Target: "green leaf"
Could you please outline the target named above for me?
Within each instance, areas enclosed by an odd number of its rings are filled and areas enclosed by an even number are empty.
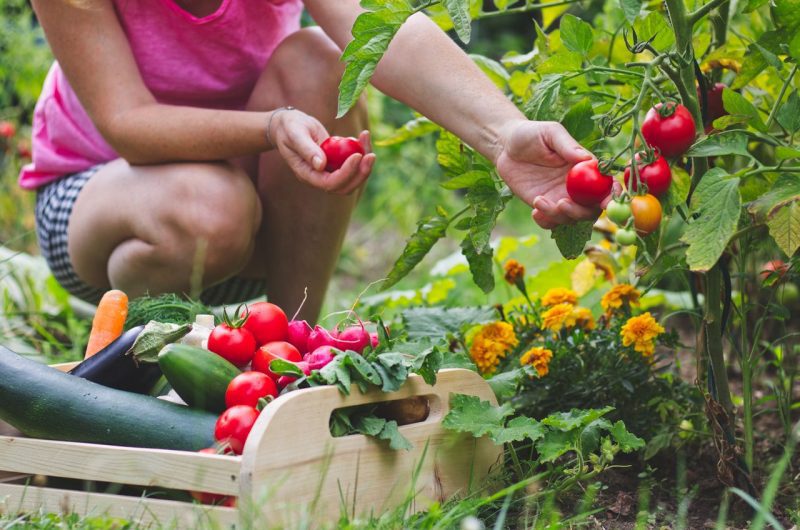
[[[620,0],[620,4],[626,19],[629,23],[633,23],[641,11],[642,5],[642,0]]]
[[[418,222],[417,230],[407,242],[402,254],[395,263],[382,286],[383,290],[388,289],[410,273],[422,260],[436,243],[446,235],[446,231],[452,219],[445,216],[439,215],[425,217]]]
[[[748,135],[740,131],[727,131],[706,137],[693,145],[686,154],[686,156],[693,157],[703,157],[736,154],[749,157],[751,156],[747,149]]]
[[[483,180],[488,178],[491,182],[491,178],[488,172],[483,170],[472,170],[452,178],[441,184],[441,187],[451,190],[467,188],[471,188]]]
[[[652,39],[651,45],[660,52],[666,52],[674,46],[675,42],[674,32],[663,14],[657,11],[651,11],[646,17],[637,19],[633,25],[636,32],[640,40],[646,41]]]
[[[523,368],[516,368],[512,370],[500,372],[486,380],[499,400],[504,401],[516,396],[517,388],[522,378],[527,376]]]
[[[595,123],[593,119],[594,113],[591,102],[588,98],[584,98],[570,108],[561,121],[562,124],[576,141],[580,141],[591,135],[594,131],[595,127]]]
[[[275,373],[281,375],[286,375],[294,377],[301,377],[305,374],[300,367],[296,364],[283,359],[273,359],[269,364],[270,370]]]
[[[442,339],[449,336],[460,334],[465,327],[492,322],[498,319],[497,311],[492,306],[456,307],[451,308],[439,307],[416,307],[402,311],[402,318],[404,326],[407,331],[409,339],[419,339],[423,338]]]
[[[766,132],[766,126],[755,106],[742,95],[734,90],[727,88],[723,91],[723,103],[724,109],[733,115],[747,116],[749,125],[762,132]]]
[[[409,450],[413,449],[413,444],[399,432],[397,421],[391,420],[385,422],[384,427],[378,436],[379,439],[389,441],[390,448],[394,450]]]
[[[524,110],[527,117],[532,120],[547,121],[555,117],[557,104],[563,80],[563,76],[559,74],[550,74],[544,76],[541,81],[537,84],[532,97],[525,103]]]
[[[454,25],[455,30],[459,38],[463,43],[468,44],[471,36],[471,18],[469,0],[442,0],[442,3],[446,9]]]
[[[791,147],[781,146],[775,147],[775,155],[777,159],[782,161],[784,160],[795,159],[800,158],[800,149],[795,148]]]
[[[742,13],[746,14],[755,11],[767,3],[770,0],[748,0],[746,4],[743,5],[742,9]]]
[[[518,416],[510,421],[506,427],[500,430],[491,433],[490,436],[493,442],[498,445],[510,442],[519,441],[526,439],[536,442],[545,435],[546,429],[541,423],[534,419],[523,416]]]
[[[382,383],[382,391],[387,392],[392,392],[398,390],[406,380],[408,376],[408,369],[405,364],[403,354],[395,352],[388,352],[378,355],[377,359],[373,366],[380,375]]]
[[[440,130],[440,127],[425,117],[421,117],[410,120],[401,127],[395,130],[389,137],[375,142],[375,145],[383,147],[396,145],[404,143],[414,139],[419,138]]]
[[[777,120],[780,124],[783,127],[793,134],[800,129],[800,97],[797,90],[793,90],[787,99],[781,106],[776,116]]]
[[[474,283],[484,292],[488,294],[494,289],[495,281],[493,271],[493,262],[492,258],[493,252],[492,248],[488,244],[479,254],[476,250],[471,237],[468,233],[461,244],[462,253],[467,259]]]
[[[403,436],[399,431],[397,422],[393,420],[389,421],[388,420],[371,415],[357,416],[352,422],[353,431],[368,436],[374,437],[378,439],[388,441],[391,449],[396,450],[411,450],[413,446],[408,439]]]
[[[487,401],[481,401],[478,397],[460,394],[450,394],[450,405],[451,409],[442,421],[442,426],[448,430],[471,433],[474,437],[481,437],[490,433],[502,431],[504,427],[505,419],[513,413],[512,407],[508,403],[501,406],[493,406]]]
[[[561,39],[564,45],[568,50],[585,54],[590,51],[594,43],[594,35],[591,25],[571,14],[567,14],[562,17],[560,24],[560,31]]]
[[[791,39],[789,43],[789,50],[790,54],[796,61],[800,61],[800,32],[797,32]]]
[[[514,2],[516,2],[516,0],[493,0],[493,4],[498,10],[503,11],[507,9],[508,5]]]
[[[563,431],[556,430],[552,431],[547,431],[544,436],[536,443],[536,449],[539,454],[539,462],[544,463],[551,462],[569,451],[575,451],[579,437],[579,431]]]
[[[504,91],[507,88],[510,75],[503,65],[496,61],[485,56],[474,54],[470,54],[470,56],[477,65],[492,81],[499,89]]]
[[[793,175],[787,174],[779,177],[773,184],[770,190],[748,206],[748,210],[758,222],[765,222],[768,226],[771,235],[778,245],[788,256],[792,256],[800,246],[800,175]]]
[[[645,441],[628,431],[623,421],[619,420],[613,424],[609,432],[624,453],[628,453],[645,447]]]
[[[559,431],[568,431],[585,427],[614,409],[614,407],[609,406],[599,409],[573,409],[568,412],[560,412],[551,414],[542,420],[541,423]]]
[[[560,225],[552,230],[551,236],[555,241],[563,257],[567,259],[574,259],[580,256],[583,252],[585,245],[591,238],[593,223],[592,221],[582,221],[577,223],[569,225]]]
[[[192,324],[178,324],[157,322],[153,320],[147,323],[142,331],[136,338],[132,347],[126,354],[131,356],[138,362],[158,363],[158,353],[167,345],[176,342],[190,332],[192,328]]]
[[[465,147],[458,137],[446,130],[442,130],[436,143],[437,153],[437,161],[443,169],[446,176],[451,177],[463,174],[471,169],[467,159],[464,155]]]
[[[467,193],[466,198],[473,211],[469,232],[469,236],[476,253],[481,254],[487,252],[492,252],[489,242],[499,214],[504,210],[512,195],[508,187],[504,186],[502,190],[498,191],[495,186],[494,181],[487,174],[487,178],[481,180],[471,187]]]
[[[353,38],[344,51],[341,59],[347,64],[339,86],[338,111],[337,117],[342,117],[351,109],[368,83],[377,65],[397,31],[414,10],[408,0],[389,0],[385,2],[363,2],[363,6],[369,10],[357,17],[352,30]]]
[[[521,98],[526,96],[533,80],[535,76],[532,73],[519,70],[515,70],[511,75],[508,82],[509,88],[514,95]]]
[[[543,61],[536,67],[536,71],[541,75],[566,73],[577,72],[583,69],[583,57],[580,53],[564,50],[560,50]]]
[[[792,33],[796,32],[800,27],[800,0],[773,0],[771,3],[771,11],[773,19],[778,27],[785,29]]]
[[[686,257],[691,270],[705,272],[715,265],[735,231],[738,224],[741,207],[741,198],[738,187],[739,178],[731,178],[721,168],[713,168],[705,174],[693,194],[691,214],[693,218],[681,239],[689,245]]]

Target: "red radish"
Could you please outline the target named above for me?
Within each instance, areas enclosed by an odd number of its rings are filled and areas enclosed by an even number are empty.
[[[298,378],[291,376],[287,375],[283,375],[279,377],[277,384],[279,388],[283,389],[288,385],[296,381]],[[304,361],[299,362],[295,363],[303,372],[307,376],[311,374],[311,369],[308,364],[308,363]]]
[[[335,353],[332,346],[325,346],[321,346],[310,353],[303,359],[308,365],[311,370],[317,370],[321,369],[329,363],[335,358]]]
[[[302,361],[302,356],[298,350],[292,345],[287,342],[281,341],[276,341],[265,344],[255,352],[252,364],[252,369],[269,375],[273,380],[277,381],[279,376],[269,369],[269,365],[272,360],[279,358],[292,362],[298,362]]]
[[[347,349],[362,353],[365,348],[370,345],[371,341],[369,333],[364,329],[363,325],[359,326],[352,326],[347,328],[338,335],[337,340],[340,344],[339,349]]]
[[[311,352],[322,346],[333,346],[338,348],[336,337],[334,333],[318,325],[316,325],[309,335],[307,343],[308,351]]]
[[[287,340],[288,320],[282,309],[277,305],[266,302],[256,302],[246,307],[241,313],[241,317],[247,317],[243,327],[251,332],[255,338],[258,346],[263,345],[270,342]]]
[[[301,354],[305,354],[309,351],[308,346],[309,337],[312,332],[312,329],[306,320],[292,320],[288,325],[287,337],[286,341],[296,347]]]
[[[380,342],[380,338],[378,333],[376,332],[369,333],[371,348],[375,349],[379,346]]]

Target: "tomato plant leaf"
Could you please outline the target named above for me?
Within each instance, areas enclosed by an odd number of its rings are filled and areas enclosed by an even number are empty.
[[[578,141],[585,139],[593,133],[595,127],[595,123],[593,119],[594,114],[591,102],[588,98],[584,98],[570,108],[561,121],[562,124],[573,137]]]
[[[466,198],[473,211],[469,231],[469,236],[476,253],[492,252],[489,242],[499,214],[504,210],[512,195],[508,187],[504,186],[502,190],[497,190],[494,182],[487,172],[485,179],[480,180],[468,190]]]
[[[446,130],[442,130],[436,143],[437,153],[437,161],[443,169],[445,174],[449,177],[460,175],[466,172],[470,169],[468,160],[465,154],[466,148],[458,137]]]
[[[772,185],[770,190],[748,206],[748,210],[754,217],[757,222],[763,222],[767,224],[771,235],[778,245],[787,255],[792,256],[800,246],[800,175],[785,174],[779,177]]]
[[[516,0],[493,0],[493,3],[496,8],[501,11],[505,11],[507,8],[509,4],[516,2]]]
[[[510,75],[503,65],[494,60],[484,56],[476,54],[470,54],[470,57],[476,64],[499,89],[505,91],[508,86]]]
[[[791,39],[789,43],[789,52],[792,57],[796,60],[800,60],[800,32],[797,32]]]
[[[733,115],[737,115],[746,116],[748,119],[747,123],[754,128],[762,132],[766,132],[766,126],[758,111],[755,106],[742,95],[734,90],[727,88],[723,91],[723,101],[724,109]]]
[[[641,11],[642,5],[642,0],[620,0],[620,5],[627,21],[630,23],[634,22]]]
[[[800,0],[775,0],[771,2],[771,13],[776,25],[793,33],[800,28]]]
[[[652,39],[651,44],[655,49],[661,52],[667,51],[673,47],[675,43],[674,33],[671,28],[664,15],[657,11],[651,11],[646,17],[637,19],[634,23],[633,26],[640,40],[647,41]]]
[[[557,104],[563,80],[563,75],[559,74],[548,74],[543,77],[541,81],[537,84],[532,96],[524,105],[524,112],[529,119],[543,121],[547,121],[555,118],[557,109]]]
[[[541,75],[575,72],[580,71],[583,66],[583,57],[580,53],[566,50],[561,50],[547,58],[536,66],[536,71]]]
[[[581,255],[586,244],[591,238],[593,223],[592,221],[583,221],[570,225],[561,225],[553,229],[551,235],[563,256],[568,259],[574,259]]]
[[[749,0],[742,6],[742,13],[750,13],[757,10],[768,2],[770,0]]]
[[[441,187],[451,190],[467,188],[471,188],[476,185],[481,181],[490,178],[488,172],[481,170],[473,170],[454,177],[442,183]]]
[[[495,285],[495,281],[493,271],[493,251],[492,246],[488,245],[478,251],[475,247],[469,232],[460,245],[464,256],[467,260],[472,277],[475,283],[483,292],[487,294],[493,290]]]
[[[747,142],[748,138],[746,134],[740,131],[728,131],[712,135],[702,139],[693,145],[686,154],[686,156],[693,157],[700,157],[717,156],[734,154],[751,157],[747,149]]]
[[[472,18],[470,12],[470,5],[469,0],[441,0],[443,5],[447,11],[453,23],[457,35],[463,43],[468,44],[471,36],[471,24]]]
[[[375,142],[375,145],[383,147],[396,145],[404,143],[414,139],[422,137],[434,132],[441,130],[440,127],[425,117],[419,117],[411,120],[406,123],[401,127],[397,129],[389,136],[381,140]]]
[[[493,442],[499,445],[510,442],[517,441],[521,441],[527,439],[536,442],[545,435],[546,429],[539,421],[525,416],[517,416],[508,422],[504,428],[494,431],[490,435]]]
[[[787,99],[781,106],[776,116],[779,123],[792,134],[793,134],[800,129],[800,97],[797,90],[793,90]]]
[[[575,16],[571,14],[567,14],[562,17],[560,24],[560,33],[562,42],[568,50],[585,54],[589,52],[594,44],[594,34],[591,25]]]
[[[477,438],[493,432],[498,432],[504,429],[505,419],[514,412],[510,404],[505,404],[501,406],[493,406],[487,401],[482,401],[475,396],[460,394],[450,394],[450,410],[442,421],[442,426],[449,430],[470,433]]]
[[[401,255],[396,262],[381,286],[382,290],[388,289],[410,273],[422,260],[436,243],[445,236],[448,227],[452,220],[444,216],[440,214],[423,218],[419,221],[417,230],[408,241]]]
[[[705,272],[715,265],[735,231],[739,221],[741,206],[741,198],[738,187],[739,179],[729,177],[725,171],[719,168],[714,168],[705,174],[696,189],[692,197],[692,218],[681,240],[688,244],[686,258],[691,270]]]
[[[402,321],[410,339],[432,338],[440,340],[450,336],[460,334],[466,326],[489,323],[497,319],[498,315],[495,309],[490,306],[477,306],[475,307],[455,307],[451,308],[439,307],[417,307],[408,309],[402,312]]]

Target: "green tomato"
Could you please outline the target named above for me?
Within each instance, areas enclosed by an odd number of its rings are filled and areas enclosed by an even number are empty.
[[[631,209],[629,203],[621,203],[613,200],[608,203],[606,208],[606,212],[609,219],[620,226],[624,226],[631,216]]]
[[[635,232],[631,230],[621,229],[616,232],[615,238],[617,243],[623,246],[627,246],[635,244],[637,240],[637,236]]]

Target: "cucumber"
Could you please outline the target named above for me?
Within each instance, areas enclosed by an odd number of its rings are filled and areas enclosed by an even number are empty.
[[[47,439],[140,447],[194,451],[213,446],[216,415],[169,403],[153,397],[114,389],[62,372],[26,358],[0,346],[0,418],[30,437]]]
[[[192,407],[203,409],[213,412],[222,412],[226,409],[225,394],[230,381],[242,372],[237,367],[217,354],[205,349],[182,344],[170,344],[161,350],[158,356],[158,362],[162,372],[172,387],[185,402]]]

